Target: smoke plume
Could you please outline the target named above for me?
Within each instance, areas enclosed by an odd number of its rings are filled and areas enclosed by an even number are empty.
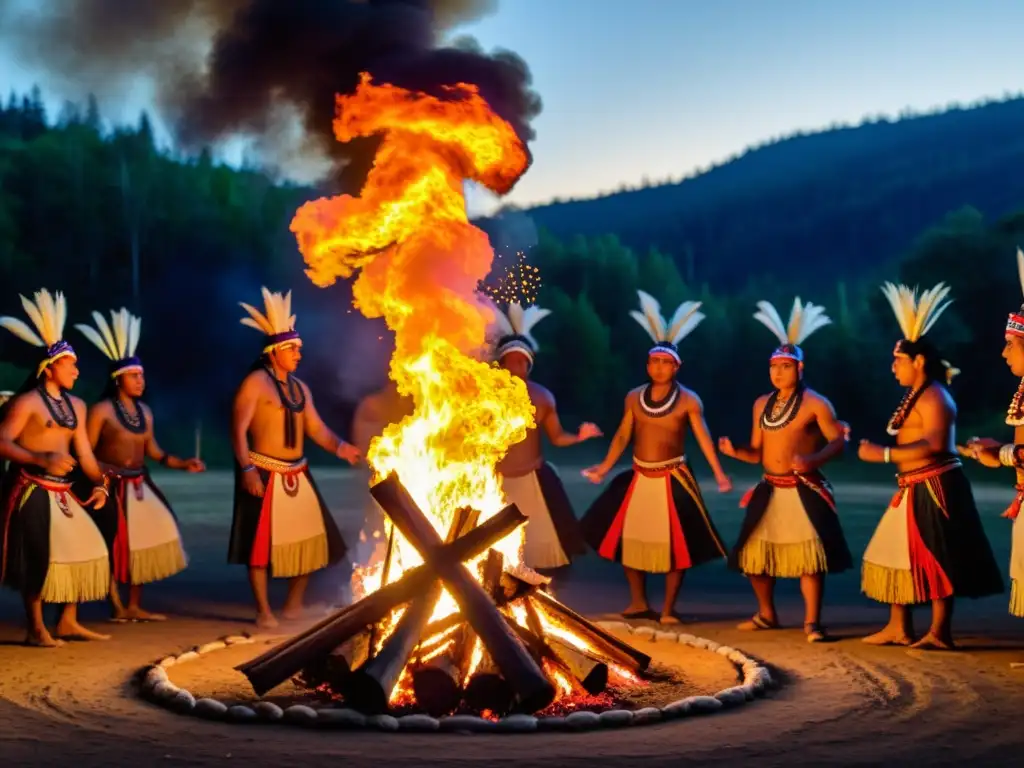
[[[487,54],[470,38],[439,48],[443,35],[457,26],[496,11],[497,0],[162,0],[158,2],[125,2],[121,0],[50,0],[42,2],[0,5],[0,35],[22,63],[42,69],[65,86],[116,98],[141,76],[152,82],[157,108],[181,148],[192,150],[236,136],[249,137],[262,163],[294,172],[298,168],[336,173],[335,185],[357,193],[371,164],[378,140],[368,139],[343,145],[334,140],[335,94],[353,91],[363,70],[378,80],[440,96],[441,86],[464,82],[476,84],[492,109],[512,125],[524,141],[534,138],[530,122],[542,109],[527,66],[519,56],[506,50]]]

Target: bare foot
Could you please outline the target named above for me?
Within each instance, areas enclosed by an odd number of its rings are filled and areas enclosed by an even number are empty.
[[[259,613],[255,622],[258,628],[263,629],[271,629],[279,627],[279,623],[272,613]]]
[[[152,613],[138,607],[134,608],[129,608],[124,614],[124,618],[128,620],[141,621],[150,621],[159,622],[166,621],[167,617],[162,614]]]
[[[678,625],[682,624],[681,618],[674,613],[663,613],[659,619],[659,623],[665,625]]]
[[[764,617],[758,613],[749,620],[738,624],[736,628],[742,631],[752,631],[780,629],[777,619],[769,619]]]
[[[31,647],[52,648],[61,647],[66,644],[63,640],[53,638],[47,630],[44,628],[38,631],[29,631],[26,636],[25,644]]]
[[[911,645],[910,647],[914,649],[952,651],[957,649],[951,638],[947,639],[940,638],[937,634],[930,631],[919,640]]]
[[[866,637],[862,638],[862,642],[870,645],[883,646],[891,645],[906,646],[910,646],[913,640],[905,634],[898,630],[887,627],[882,630]]]
[[[61,621],[56,628],[56,633],[59,637],[82,640],[89,640],[98,641],[109,640],[112,636],[105,634],[98,633],[84,627],[76,621],[70,622]]]
[[[307,610],[305,607],[294,608],[285,606],[282,610],[281,615],[285,621],[297,621],[302,619],[306,616]]]
[[[630,604],[621,614],[626,620],[657,620],[658,614],[652,610],[645,604]]]

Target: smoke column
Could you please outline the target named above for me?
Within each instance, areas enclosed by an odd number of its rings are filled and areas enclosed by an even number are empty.
[[[495,112],[510,123],[524,141],[534,138],[530,122],[541,110],[540,98],[531,88],[531,74],[522,59],[508,50],[485,54],[473,40],[463,39],[448,47],[437,47],[446,31],[495,11],[498,0],[163,0],[156,2],[126,2],[122,0],[41,0],[0,4],[0,35],[22,63],[40,68],[62,85],[121,99],[129,85],[143,76],[152,82],[157,108],[181,148],[192,150],[239,136],[252,140],[262,162],[293,173],[299,166],[324,172],[336,191],[359,192],[379,141],[368,138],[342,145],[331,136],[336,94],[354,91],[361,71],[401,87],[438,94],[441,86],[461,81],[475,84]]]

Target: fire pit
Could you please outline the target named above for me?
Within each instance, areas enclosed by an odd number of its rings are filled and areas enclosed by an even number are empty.
[[[459,510],[444,543],[393,473],[370,490],[399,532],[418,550],[425,564],[252,661],[237,667],[251,682],[256,693],[263,694],[298,673],[308,685],[343,700],[348,707],[367,715],[385,714],[394,709],[420,711],[436,717],[462,711],[496,717],[515,712],[533,714],[560,702],[562,708],[572,712],[570,701],[615,701],[607,690],[640,684],[652,660],[562,604],[544,589],[546,578],[526,580],[506,571],[502,552],[489,547],[476,579],[462,561],[527,521],[512,504],[484,525],[474,526],[478,515],[470,509]],[[455,609],[431,622],[444,589],[453,594]],[[402,611],[386,636],[378,630],[378,624],[398,609]]]

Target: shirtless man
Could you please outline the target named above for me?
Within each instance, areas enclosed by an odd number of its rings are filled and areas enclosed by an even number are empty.
[[[525,382],[535,413],[535,427],[528,430],[525,439],[509,447],[506,454],[496,467],[508,502],[513,503],[530,519],[524,530],[524,562],[530,568],[540,571],[568,566],[573,556],[585,554],[586,548],[572,504],[556,471],[543,457],[541,430],[555,447],[571,446],[603,434],[593,423],[583,423],[576,434],[565,433],[560,421],[554,396],[549,390],[529,378],[537,351],[537,343],[530,333],[534,326],[551,312],[534,305],[524,309],[519,303],[511,303],[506,313],[496,310],[496,318],[501,332],[494,355],[500,366]]]
[[[81,469],[94,485],[84,505],[103,507],[110,493],[92,452],[85,429],[86,411],[83,401],[69,394],[79,375],[75,351],[62,337],[67,307],[62,293],[52,295],[43,288],[30,301],[22,296],[22,303],[36,330],[17,318],[0,317],[0,325],[43,352],[36,368],[13,398],[0,409],[0,457],[11,463],[4,475],[0,503],[5,534],[0,555],[0,581],[22,593],[28,626],[26,644],[43,647],[63,646],[63,639],[106,640],[110,637],[84,628],[77,620],[77,603],[104,599],[109,591],[110,573],[107,549],[100,530],[71,491],[69,476],[77,463],[69,454],[73,445]],[[46,628],[42,611],[43,603],[62,603],[64,607],[53,636]]]
[[[234,511],[228,558],[229,563],[247,565],[257,610],[257,625],[265,629],[278,626],[267,597],[268,566],[275,578],[290,578],[288,593],[282,614],[288,621],[302,617],[304,593],[310,574],[342,559],[348,548],[309,470],[303,451],[306,436],[335,456],[354,464],[362,458],[357,449],[334,434],[318,416],[309,387],[293,375],[301,359],[301,342],[291,312],[291,294],[271,293],[264,287],[265,314],[243,303],[248,316],[240,322],[265,334],[262,354],[236,391],[232,420],[233,449],[237,461]]]
[[[1004,444],[991,438],[971,438],[965,446],[957,446],[960,454],[974,459],[983,465],[992,468],[1009,467],[1015,470],[1015,498],[1003,516],[1012,521],[1010,568],[1011,594],[1008,613],[1024,619],[1024,515],[1020,514],[1024,498],[1024,304],[1018,311],[1010,313],[1005,327],[1004,336],[1005,341],[1002,356],[1013,375],[1020,378],[1020,383],[1007,411],[1006,424],[1014,428],[1013,443]],[[1017,249],[1018,269],[1022,291],[1024,291],[1024,252]]]
[[[680,623],[673,608],[686,570],[727,554],[725,548],[713,524],[684,453],[687,422],[714,473],[720,493],[732,490],[731,482],[722,470],[704,418],[701,398],[675,381],[681,362],[677,345],[703,318],[697,302],[686,302],[677,309],[670,323],[663,321],[657,301],[641,290],[639,294],[643,312],[630,313],[656,342],[648,354],[647,373],[651,381],[626,395],[624,415],[603,462],[584,471],[583,475],[596,484],[603,480],[627,446],[633,441],[633,467],[618,474],[590,507],[581,521],[585,539],[601,556],[624,565],[632,599],[624,614],[625,618],[659,618],[650,608],[646,594],[646,573],[666,573],[666,599],[659,619],[663,623]]]
[[[782,344],[770,356],[770,377],[774,391],[755,400],[750,446],[736,448],[728,437],[720,437],[719,448],[722,454],[747,463],[763,465],[764,479],[743,497],[746,514],[737,543],[730,554],[729,565],[749,576],[759,607],[752,619],[739,625],[740,630],[762,630],[780,627],[774,601],[776,578],[799,578],[805,605],[804,629],[809,643],[825,640],[821,611],[825,573],[839,573],[851,567],[852,559],[836,510],[831,487],[819,468],[844,450],[846,433],[829,401],[803,384],[804,355],[800,345],[814,332],[831,322],[819,305],[803,304],[796,298],[788,325],[783,324],[778,312],[769,302],[759,302],[755,318],[767,326]]]
[[[198,458],[182,459],[165,453],[155,441],[153,412],[140,400],[145,390],[144,370],[140,359],[135,354],[142,322],[123,308],[112,313],[109,325],[99,313],[94,313],[96,328],[85,325],[74,326],[109,359],[109,378],[101,399],[89,409],[87,427],[89,441],[104,473],[110,479],[111,503],[93,515],[105,538],[111,555],[112,573],[110,599],[114,621],[164,621],[166,616],[144,610],[140,605],[143,584],[160,581],[185,569],[187,561],[176,519],[168,501],[153,481],[144,463],[147,457],[170,469],[201,472],[206,468]],[[119,584],[129,584],[129,599],[127,607],[120,601]]]
[[[862,575],[862,591],[870,598],[891,605],[890,620],[884,628],[863,641],[875,645],[909,645],[916,648],[953,650],[951,624],[954,597],[978,598],[1003,591],[1003,581],[980,521],[971,488],[955,449],[956,404],[947,387],[957,371],[944,361],[926,334],[950,301],[945,298],[950,290],[941,283],[918,297],[916,289],[886,283],[883,289],[905,336],[895,345],[892,371],[907,393],[887,425],[887,433],[896,437],[896,447],[882,446],[861,440],[858,453],[861,460],[896,464],[899,487],[865,551]],[[931,601],[932,621],[929,631],[915,643],[909,606]]]

